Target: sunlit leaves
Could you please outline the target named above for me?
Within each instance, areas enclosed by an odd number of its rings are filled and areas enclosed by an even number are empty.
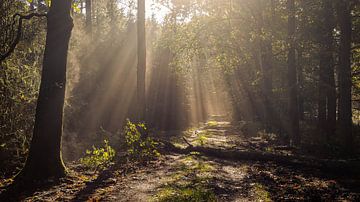
[[[116,153],[114,149],[109,145],[109,141],[108,140],[104,140],[104,146],[100,147],[98,147],[92,146],[92,150],[86,150],[86,154],[85,157],[81,158],[80,161],[84,166],[91,168],[95,170],[101,170],[105,168],[112,162],[114,158]]]
[[[157,145],[158,143],[151,138],[149,137],[144,137],[147,129],[144,123],[134,123],[127,119],[127,123],[124,129],[125,140],[128,154],[131,159],[139,161],[147,161],[159,156],[160,154],[157,150]]]

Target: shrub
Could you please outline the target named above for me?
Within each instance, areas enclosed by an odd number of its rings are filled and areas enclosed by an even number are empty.
[[[92,146],[92,151],[90,150],[86,150],[86,155],[85,157],[80,159],[80,162],[85,166],[94,169],[95,171],[99,169],[102,170],[106,168],[113,160],[115,156],[115,150],[110,146],[108,141],[104,139],[104,146],[98,148],[94,146]]]
[[[127,153],[131,159],[141,161],[148,161],[154,159],[159,156],[160,156],[160,154],[157,150],[157,145],[159,144],[150,137],[145,137],[146,135],[147,129],[144,123],[133,123],[129,120],[127,120],[127,123],[124,129],[125,141],[127,149]]]

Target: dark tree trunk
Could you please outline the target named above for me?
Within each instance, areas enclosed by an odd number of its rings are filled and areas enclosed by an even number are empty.
[[[289,127],[289,134],[292,140],[295,145],[300,145],[299,121],[298,108],[297,77],[296,67],[295,54],[295,4],[294,0],[287,0],[288,14],[288,41],[289,45],[288,56],[288,87],[289,101],[288,105]]]
[[[258,2],[260,6],[258,14],[257,31],[260,35],[267,26],[271,27],[270,28],[270,36],[264,39],[260,36],[258,36],[258,49],[254,55],[256,60],[255,62],[258,67],[262,72],[262,86],[263,104],[264,108],[263,113],[263,117],[265,128],[267,132],[273,132],[273,129],[276,124],[274,119],[275,119],[274,113],[273,100],[272,85],[273,87],[272,79],[273,63],[272,40],[271,38],[273,33],[272,26],[272,20],[268,20],[264,19],[264,15],[266,2],[259,0]],[[275,18],[273,12],[274,10],[274,3],[275,2],[271,1],[271,19]]]
[[[352,84],[351,77],[351,63],[350,59],[351,53],[351,34],[352,28],[351,21],[350,4],[349,0],[339,0],[338,5],[337,3],[339,25],[341,34],[340,39],[339,64],[339,107],[339,113],[338,117],[339,125],[339,132],[343,137],[346,148],[350,151],[353,149],[352,120],[352,114],[351,91]]]
[[[92,1],[90,0],[86,0],[85,5],[86,3],[85,7],[86,11],[86,30],[88,34],[91,34],[92,32]]]
[[[145,0],[138,0],[137,24],[137,34],[138,40],[137,38],[138,55],[137,76],[137,113],[138,121],[145,121],[146,108],[145,93],[145,83],[146,61],[146,49],[145,28]]]
[[[63,111],[65,91],[66,81],[66,74],[67,54],[69,41],[73,24],[70,14],[72,0],[53,0],[48,14],[46,43],[44,55],[40,90],[37,104],[34,129],[29,154],[24,168],[18,176],[27,179],[42,179],[50,177],[60,177],[65,175],[65,167],[62,160],[61,153],[61,139],[63,127]]]
[[[326,138],[328,139],[335,134],[336,120],[336,93],[334,73],[334,65],[333,52],[334,50],[333,39],[334,21],[332,0],[324,0],[323,5],[324,31],[322,47],[322,55],[321,59],[324,66],[325,72],[324,70],[325,76],[325,90],[327,102],[326,103],[327,113],[326,124],[324,128],[326,132]]]
[[[326,100],[326,72],[325,70],[327,63],[324,59],[325,59],[324,54],[325,52],[323,47],[321,49],[320,47],[320,52],[319,56],[320,58],[319,71],[318,94],[318,128],[320,133],[323,134],[325,133],[326,123],[326,105],[327,107]],[[324,45],[323,42],[320,46],[325,46]]]
[[[297,52],[297,67],[298,85],[299,89],[298,96],[299,114],[299,118],[300,120],[304,120],[304,85],[303,64],[303,49],[300,47],[298,47]]]

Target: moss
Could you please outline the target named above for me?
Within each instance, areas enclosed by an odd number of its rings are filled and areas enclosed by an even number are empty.
[[[193,188],[189,187],[177,187],[167,186],[162,189],[157,193],[153,199],[153,201],[164,202],[200,202],[205,201],[207,202],[216,201],[216,198],[214,193],[201,187],[197,187]]]
[[[255,194],[256,200],[257,201],[271,202],[273,200],[270,197],[270,193],[267,191],[263,185],[256,183],[253,188]]]

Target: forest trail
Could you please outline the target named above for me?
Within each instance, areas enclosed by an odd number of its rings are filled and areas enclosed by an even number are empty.
[[[245,161],[234,161],[208,157],[197,152],[191,152],[187,154],[170,153],[162,155],[159,159],[145,166],[127,166],[113,167],[96,175],[92,173],[84,174],[64,180],[60,184],[26,194],[21,198],[25,201],[39,200],[44,201],[54,201],[58,200],[65,201],[259,201],[298,200],[344,200],[355,201],[360,199],[359,180],[348,177],[335,177],[313,168],[303,167],[294,168],[294,167],[267,162]],[[246,151],[262,150],[266,152],[274,152],[271,148],[271,135],[260,134],[251,138],[246,132],[250,131],[244,126],[239,128],[226,121],[210,121],[202,126],[185,131],[178,136],[169,138],[176,146],[185,147],[189,144],[202,147],[233,151],[239,150]],[[184,135],[188,143],[181,139]],[[76,166],[71,169],[76,171]]]
[[[159,160],[146,167],[141,168],[127,175],[110,180],[111,185],[95,190],[93,195],[82,198],[110,201],[199,201],[203,200],[208,201],[261,201],[326,199],[331,200],[359,200],[360,190],[348,190],[347,187],[360,187],[354,185],[359,180],[342,178],[340,180],[330,177],[316,169],[302,168],[295,168],[263,162],[231,161],[203,156],[196,152],[192,152],[188,154],[166,154]],[[210,121],[200,127],[191,129],[181,134],[186,136],[186,140],[192,145],[213,148],[220,148],[224,150],[271,150],[271,136],[262,135],[251,137],[241,131],[250,131],[245,127],[239,128],[226,121]],[[170,139],[177,145],[185,147],[186,143],[174,137]]]

